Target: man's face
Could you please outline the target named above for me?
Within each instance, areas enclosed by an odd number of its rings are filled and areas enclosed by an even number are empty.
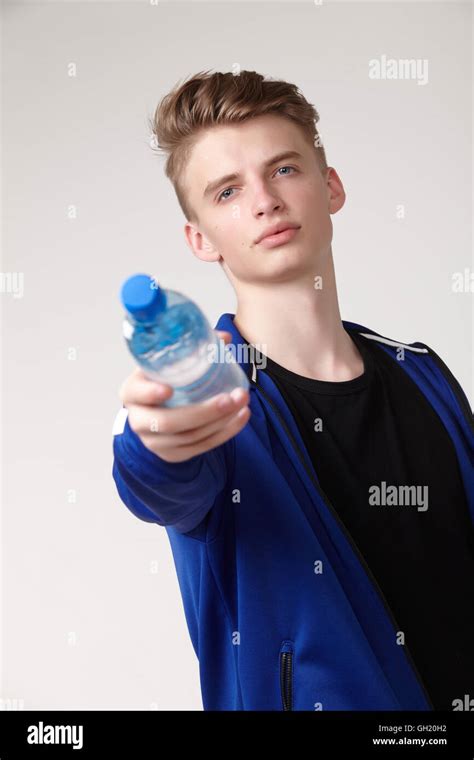
[[[312,278],[318,273],[318,264],[329,251],[332,238],[332,224],[330,216],[343,205],[345,197],[341,182],[332,168],[322,175],[314,149],[298,126],[285,118],[273,115],[263,115],[240,124],[213,127],[204,131],[193,148],[184,174],[184,185],[190,205],[195,211],[198,221],[185,223],[185,234],[189,245],[198,257],[207,261],[221,261],[232,282],[261,283],[280,282],[307,275]],[[297,231],[278,239],[273,246],[257,241],[270,227],[281,223],[291,223],[298,226]],[[239,175],[234,180],[224,177],[231,174]]]

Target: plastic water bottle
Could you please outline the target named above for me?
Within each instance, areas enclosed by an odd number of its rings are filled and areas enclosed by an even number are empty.
[[[161,405],[171,407],[200,402],[222,392],[229,392],[236,387],[249,388],[249,380],[226,346],[222,346],[220,339],[196,304],[182,294],[175,291],[161,288],[153,277],[145,274],[136,274],[125,281],[121,288],[120,297],[126,312],[123,323],[123,333],[129,349],[136,362],[150,379],[170,385],[173,389],[173,395]]]

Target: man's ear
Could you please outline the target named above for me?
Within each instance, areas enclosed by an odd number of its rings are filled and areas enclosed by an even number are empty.
[[[344,188],[341,180],[333,167],[328,167],[326,174],[326,179],[328,198],[328,209],[330,214],[334,214],[342,208],[345,202],[346,197]]]
[[[219,261],[221,258],[219,253],[215,247],[211,243],[199,230],[192,222],[186,222],[184,229],[185,238],[194,255],[201,260],[208,262],[212,262]]]

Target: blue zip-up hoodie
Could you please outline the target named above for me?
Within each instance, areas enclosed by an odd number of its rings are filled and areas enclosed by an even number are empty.
[[[120,410],[115,423],[113,476],[121,499],[137,518],[166,527],[171,546],[191,640],[199,662],[204,710],[430,710],[434,709],[406,646],[397,643],[398,626],[373,575],[331,504],[320,490],[317,476],[289,408],[271,378],[244,353],[235,354],[250,381],[250,420],[238,434],[224,444],[184,462],[167,463],[147,449],[129,426],[126,407]],[[366,327],[343,320],[343,327],[373,341],[406,371],[436,410],[455,446],[471,518],[474,523],[474,427],[471,408],[461,387],[438,354],[421,342],[405,344],[382,336]],[[233,322],[233,313],[220,316],[215,329],[230,331],[234,347],[246,344]],[[404,347],[404,361],[397,358]]]

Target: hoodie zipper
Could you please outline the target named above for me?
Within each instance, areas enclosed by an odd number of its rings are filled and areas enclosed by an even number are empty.
[[[293,642],[289,641],[284,641],[281,646],[280,651],[280,688],[283,711],[293,711],[293,659],[294,651]]]
[[[273,402],[266,392],[250,377],[249,382],[256,387],[268,402],[279,419],[285,431],[291,442],[294,449],[317,491],[336,520],[366,572],[368,576],[378,593],[386,611],[396,631],[401,630],[389,605],[378,583],[361,552],[335,509],[324,492],[315,479],[312,472],[308,467],[304,457],[281,415]],[[422,690],[426,700],[430,706],[431,710],[435,710],[434,706],[431,700],[426,687],[417,669],[407,645],[405,644],[403,648],[408,661],[412,668]]]

